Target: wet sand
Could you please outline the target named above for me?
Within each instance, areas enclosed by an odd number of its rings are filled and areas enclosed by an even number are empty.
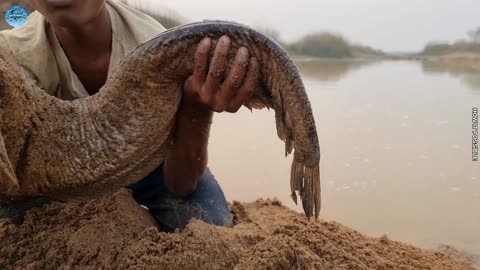
[[[111,196],[86,202],[55,203],[29,211],[23,224],[18,227],[7,220],[0,220],[0,269],[456,269],[474,269],[465,262],[454,261],[443,253],[424,250],[392,240],[387,237],[371,238],[335,222],[307,222],[304,216],[283,206],[278,200],[258,200],[253,203],[232,203],[232,210],[235,216],[235,226],[231,228],[216,227],[193,219],[184,231],[170,234],[159,232],[149,214],[135,203],[128,191],[123,190]]]

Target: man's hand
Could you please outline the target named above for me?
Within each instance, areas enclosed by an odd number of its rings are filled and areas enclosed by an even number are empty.
[[[256,86],[258,74],[258,62],[253,56],[250,60],[248,50],[244,47],[239,48],[236,54],[235,59],[229,74],[225,74],[227,61],[227,57],[230,51],[230,40],[227,36],[223,36],[218,40],[210,66],[208,66],[209,54],[211,47],[211,38],[206,38],[201,41],[194,56],[194,73],[186,81],[184,89],[185,93],[187,99],[192,99],[205,106],[209,109],[216,112],[225,112],[236,113],[242,105],[250,98]]]
[[[175,144],[165,159],[164,168],[165,183],[170,190],[181,197],[191,194],[196,188],[199,179],[206,169],[208,153],[207,149],[210,126],[213,112],[237,112],[242,105],[250,98],[257,84],[259,69],[258,61],[254,58],[250,58],[247,48],[241,47],[237,52],[229,74],[225,74],[226,66],[228,62],[227,57],[230,51],[230,39],[225,36],[219,39],[209,66],[209,54],[212,44],[208,37],[201,41],[195,53],[194,60],[194,72],[186,81],[184,85],[184,94],[177,118],[175,137]]]

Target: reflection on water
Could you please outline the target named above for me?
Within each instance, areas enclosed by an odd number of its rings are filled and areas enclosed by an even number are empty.
[[[304,77],[304,78],[315,79],[323,81],[336,81],[347,75],[348,73],[366,66],[371,65],[378,63],[372,60],[340,60],[318,59],[306,59],[302,60],[297,60],[296,64]]]
[[[480,71],[467,63],[455,62],[428,61],[427,61],[422,61],[422,69],[425,73],[436,74],[446,73],[458,78],[459,78],[464,82],[470,87],[475,90],[480,90]]]
[[[480,107],[480,95],[449,72],[431,74],[433,68],[418,62],[388,61],[374,64],[360,65],[353,63],[312,62],[299,64],[315,115],[322,153],[321,169],[323,205],[321,216],[329,220],[335,220],[369,235],[378,236],[387,232],[392,238],[426,247],[434,247],[440,244],[448,244],[480,254],[480,162],[471,162],[472,132],[471,107]],[[252,201],[259,197],[277,197],[291,208],[301,211],[300,207],[294,205],[289,196],[289,184],[291,157],[284,158],[284,147],[276,135],[273,112],[241,110],[238,114],[216,114],[214,121],[210,146],[210,166],[222,185],[229,200]]]

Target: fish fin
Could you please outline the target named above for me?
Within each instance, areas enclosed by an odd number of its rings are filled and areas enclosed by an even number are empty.
[[[285,125],[283,121],[283,118],[276,110],[275,115],[276,121],[277,135],[281,140],[285,142],[287,139],[287,131]]]
[[[294,159],[292,163],[291,172],[290,184],[291,190],[291,196],[296,205],[297,203],[297,190],[302,197],[301,193],[304,176],[304,166],[299,155],[296,150],[294,155]]]
[[[310,220],[313,214],[314,203],[313,202],[313,180],[310,174],[312,172],[308,171],[305,171],[304,184],[304,190],[302,200],[302,205],[305,213],[308,220]]]
[[[257,85],[251,97],[250,98],[244,105],[248,107],[248,108],[261,109],[265,108],[269,109],[271,108],[275,108],[273,101],[272,103],[272,98],[267,90],[265,90],[266,88],[261,85]]]
[[[320,174],[319,165],[316,166],[312,168],[307,168],[307,170],[313,170],[312,174],[314,185],[314,193],[315,211],[315,219],[317,220],[320,214],[321,206],[321,185]]]
[[[284,119],[286,134],[286,145],[285,143],[286,149],[285,148],[286,155],[290,154],[293,150],[294,146],[293,129],[290,117],[289,116],[288,112],[285,112],[284,115]]]
[[[290,120],[286,113],[280,108],[275,108],[275,117],[276,121],[277,135],[281,140],[285,142],[285,156],[288,156],[292,151],[294,146],[293,135],[291,124],[292,123],[288,122]]]
[[[321,190],[320,181],[319,164],[312,167],[306,167],[302,156],[297,149],[294,154],[294,159],[292,165],[290,185],[292,192],[291,196],[296,203],[296,192],[299,191],[303,209],[308,220],[310,220],[313,215],[316,221],[319,217],[321,206]]]
[[[283,115],[283,111],[280,109],[276,108],[275,111],[276,127],[277,131],[277,135],[281,140],[285,142],[285,155],[286,157],[289,153],[288,151],[291,146],[291,143],[288,137],[289,137],[287,128],[286,128]]]

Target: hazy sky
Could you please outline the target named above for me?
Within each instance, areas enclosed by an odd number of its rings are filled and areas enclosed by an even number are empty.
[[[468,30],[480,25],[480,0],[295,0],[247,0],[239,1],[217,0],[148,0],[170,7],[189,19],[196,21],[204,19],[226,19],[244,23],[253,26],[269,26],[281,32],[282,39],[290,41],[296,39],[309,32],[327,30],[341,33],[352,41],[390,51],[405,51],[420,50],[429,41],[453,41],[460,38],[465,38]]]

